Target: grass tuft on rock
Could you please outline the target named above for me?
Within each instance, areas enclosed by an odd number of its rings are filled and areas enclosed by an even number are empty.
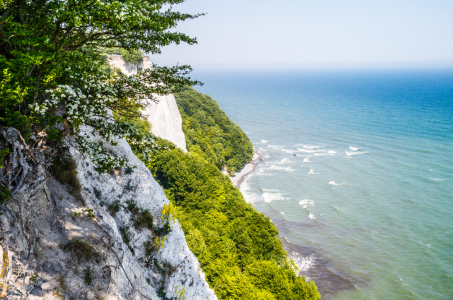
[[[73,257],[77,260],[78,263],[90,261],[94,258],[97,260],[98,256],[99,258],[99,254],[94,248],[94,247],[87,242],[76,238],[74,238],[70,240],[66,243],[61,245],[59,247],[65,251],[72,252]]]
[[[75,162],[72,158],[64,156],[57,156],[53,158],[53,162],[51,171],[55,179],[61,183],[69,187],[69,193],[75,197],[79,201],[84,204],[84,201],[81,195],[81,185],[77,177],[77,173],[76,169],[77,167]]]

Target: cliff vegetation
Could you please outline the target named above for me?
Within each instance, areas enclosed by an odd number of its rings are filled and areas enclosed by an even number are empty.
[[[249,139],[239,127],[229,119],[227,115],[222,111],[216,101],[209,96],[199,93],[190,86],[175,95],[176,99],[183,121],[183,129],[186,139],[188,151],[194,156],[202,158],[203,160],[216,166],[220,169],[226,167],[227,171],[231,174],[241,169],[244,165],[250,161],[253,155],[253,146]]]
[[[185,233],[187,243],[200,262],[209,284],[219,299],[252,299],[269,300],[273,299],[310,300],[321,299],[314,282],[307,283],[304,278],[296,275],[297,268],[289,257],[278,237],[278,230],[269,218],[257,212],[250,204],[246,203],[241,193],[219,169],[216,165],[210,163],[202,156],[185,153],[167,141],[159,139],[156,141],[163,144],[152,156],[145,156],[141,154],[145,149],[139,145],[133,148],[137,156],[144,161],[166,193],[167,197],[177,209],[177,217]]]

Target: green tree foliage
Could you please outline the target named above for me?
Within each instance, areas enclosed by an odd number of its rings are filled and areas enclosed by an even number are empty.
[[[187,148],[192,155],[202,157],[205,161],[213,164],[220,169],[225,165],[230,175],[243,167],[243,166],[250,161],[253,155],[253,146],[249,139],[239,127],[229,119],[227,115],[222,111],[216,101],[209,96],[199,93],[194,89],[190,87],[176,94],[176,99],[183,121],[183,130],[185,134],[187,143]]]
[[[47,0],[1,0],[0,5],[0,82],[0,126],[14,127],[20,131],[27,141],[33,132],[46,131],[48,141],[60,142],[64,136],[71,135],[75,137],[80,149],[96,163],[98,171],[105,172],[113,167],[125,165],[124,159],[112,157],[104,148],[102,143],[92,141],[89,134],[81,135],[81,125],[87,125],[108,142],[114,143],[114,137],[123,137],[136,134],[130,124],[112,120],[109,110],[120,115],[135,115],[150,103],[153,93],[163,95],[177,91],[180,87],[198,83],[184,76],[191,70],[190,66],[156,67],[151,70],[144,70],[135,75],[127,76],[118,71],[105,72],[101,48],[120,48],[127,60],[136,61],[141,56],[138,51],[150,53],[160,53],[160,47],[175,43],[195,44],[197,40],[182,33],[173,31],[179,21],[196,18],[200,15],[184,14],[173,10],[172,5],[184,2],[184,0],[69,0],[65,1]]]
[[[246,203],[240,191],[234,187],[228,177],[222,174],[216,166],[206,162],[203,158],[184,153],[178,149],[158,151],[145,162],[165,191],[166,195],[178,209],[178,219],[186,235],[187,243],[200,262],[208,282],[220,299],[258,299],[262,300],[281,299],[321,299],[314,282],[306,283],[305,278],[297,276],[294,264],[288,259],[288,255],[278,237],[278,230],[269,218],[257,212],[250,204]]]

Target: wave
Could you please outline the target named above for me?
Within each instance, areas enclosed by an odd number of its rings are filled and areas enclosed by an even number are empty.
[[[306,149],[315,149],[323,147],[324,146],[309,145],[299,144],[295,146],[301,146]]]
[[[280,145],[279,145],[268,145],[269,148],[276,149],[280,149],[284,147]]]
[[[288,167],[284,170],[287,172],[291,172],[295,171],[294,168],[293,170],[291,166]]]
[[[300,201],[299,202],[299,206],[300,204],[303,208],[307,208],[308,205],[313,206],[314,206],[314,202],[313,200],[305,199]]]
[[[275,165],[271,165],[269,169],[274,170],[284,170],[287,168],[279,166]]]
[[[311,158],[304,158],[303,162],[306,163],[307,162],[311,162],[310,159]]]
[[[331,181],[327,184],[331,185],[340,186],[338,185],[343,185],[348,184],[344,182],[339,184],[334,181]]]
[[[316,219],[316,217],[310,212],[308,216],[310,219]]]
[[[345,151],[346,155],[349,156],[358,155],[368,153],[366,152],[353,152]]]
[[[354,151],[357,151],[361,148],[352,147],[350,147],[348,148]]]
[[[280,150],[285,152],[288,153],[295,153],[296,151],[297,150],[285,149],[281,148],[283,149],[280,149]]]
[[[331,154],[335,154],[338,152],[334,150],[329,150],[328,153]]]
[[[248,185],[248,181],[247,179],[241,184],[240,189],[240,190],[244,198],[247,203],[253,203],[261,201],[261,196],[252,192],[250,192],[250,186]]]
[[[267,143],[269,141],[265,140],[261,140],[262,143]]]
[[[308,175],[317,174],[319,173],[315,173],[313,169],[310,169]]]
[[[313,155],[318,156],[333,156],[333,154],[329,153],[316,153]]]
[[[276,174],[272,173],[268,173],[263,171],[264,172],[259,172],[254,175],[258,176],[273,176]]]
[[[270,193],[266,192],[262,194],[262,196],[264,200],[264,202],[269,203],[272,201],[279,200],[283,200],[285,199],[281,193]]]
[[[440,182],[445,180],[446,179],[438,178],[431,178],[431,180],[437,181],[441,181]]]
[[[305,257],[300,254],[296,252],[294,252],[289,256],[291,257],[298,268],[299,270],[299,275],[306,272],[310,269],[315,267],[315,261],[314,257],[311,256]]]
[[[280,163],[284,163],[291,162],[288,158],[283,158],[280,162]]]
[[[319,150],[307,149],[298,148],[296,149],[300,152],[309,153],[315,153],[320,152],[323,150]]]

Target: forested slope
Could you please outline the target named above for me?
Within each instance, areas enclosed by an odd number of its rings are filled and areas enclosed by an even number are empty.
[[[200,262],[209,284],[219,299],[238,299],[286,300],[321,299],[314,282],[306,283],[305,278],[296,276],[296,267],[289,258],[278,236],[278,230],[269,218],[257,212],[250,204],[246,203],[240,191],[234,187],[228,177],[222,174],[216,165],[206,161],[206,156],[186,154],[167,141],[155,139],[161,147],[150,156],[142,156],[143,149],[139,146],[135,146],[134,151],[146,164],[164,190],[169,200],[177,207],[178,213],[177,217],[185,232],[187,243]],[[199,130],[203,130],[201,124]]]
[[[160,151],[147,164],[156,179],[163,187],[168,198],[179,210],[178,219],[183,228],[189,246],[200,262],[210,287],[214,289],[219,299],[283,299],[287,300],[319,299],[320,297],[314,282],[306,283],[305,278],[296,276],[295,269],[278,237],[278,230],[269,218],[257,212],[250,204],[246,203],[240,191],[232,185],[231,181],[212,164],[207,163],[199,157],[194,157],[177,149],[169,151]]]
[[[183,130],[186,137],[187,149],[191,154],[202,158],[207,162],[211,163],[221,169],[225,166],[230,174],[240,170],[244,165],[250,161],[253,155],[253,146],[249,139],[239,127],[229,119],[227,115],[222,111],[216,101],[209,96],[199,93],[190,86],[175,95],[183,122]]]

